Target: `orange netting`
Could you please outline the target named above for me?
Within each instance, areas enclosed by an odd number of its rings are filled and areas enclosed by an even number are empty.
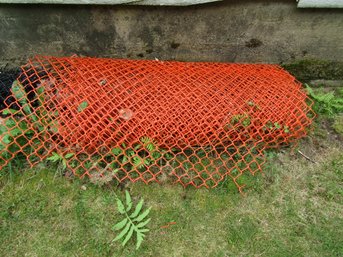
[[[45,159],[53,154],[61,157],[68,168],[75,174],[81,176],[96,176],[110,172],[118,181],[177,182],[183,185],[214,187],[226,177],[232,178],[241,191],[239,179],[242,174],[259,172],[264,161],[263,151],[267,148],[279,146],[304,136],[313,116],[306,93],[301,90],[301,85],[292,76],[277,65],[250,64],[200,63],[150,61],[122,60],[70,57],[66,58],[44,57],[36,57],[22,68],[22,73],[12,88],[12,92],[17,100],[7,105],[6,116],[2,122],[1,167],[17,156],[24,155],[30,163],[34,164]]]

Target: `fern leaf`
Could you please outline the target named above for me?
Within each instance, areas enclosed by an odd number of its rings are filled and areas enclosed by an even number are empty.
[[[22,106],[23,110],[26,115],[28,115],[32,114],[32,112],[27,102],[27,97],[25,89],[23,85],[16,80],[15,82],[14,80],[12,87],[12,91],[16,99]],[[34,115],[32,115],[31,118],[33,118],[34,121],[37,121],[37,117]]]
[[[144,168],[144,163],[142,158],[138,156],[134,156],[136,157],[133,157],[133,163],[136,168],[140,169]]]
[[[126,212],[130,211],[132,207],[132,200],[130,195],[128,191],[127,190],[125,191],[126,197],[126,203],[127,209],[126,207]]]
[[[18,110],[10,109],[6,109],[2,111],[3,116],[4,115],[7,115],[14,114],[18,112]]]
[[[64,171],[67,167],[67,163],[66,160],[63,159],[62,162],[62,166]]]
[[[137,237],[136,250],[139,248],[144,239],[144,235],[142,233],[138,232],[137,233]]]
[[[152,157],[152,158],[156,160],[157,159],[158,159],[162,156],[160,152],[156,151],[154,151],[154,153],[153,151],[151,155]]]
[[[139,144],[135,146],[134,149],[135,150],[137,150],[141,148],[141,145]]]
[[[68,159],[72,157],[73,155],[74,157],[74,153],[68,153],[63,157],[66,159]]]
[[[149,143],[150,144],[147,144],[146,148],[149,152],[153,152],[151,151],[155,150],[155,145],[153,143]]]
[[[110,151],[113,153],[113,154],[117,156],[121,154],[122,153],[122,149],[118,147],[114,148]]]
[[[123,220],[119,222],[115,225],[114,225],[112,229],[115,230],[119,230],[123,228],[126,224],[128,222],[128,218],[124,218]]]
[[[47,160],[54,162],[55,162],[59,159],[59,155],[55,152],[52,152],[52,156],[48,157]]]
[[[151,207],[140,214],[144,201],[145,200],[141,199],[136,206],[134,211],[129,217],[128,211],[130,211],[133,205],[131,197],[129,191],[125,191],[126,199],[125,201],[126,205],[126,210],[122,201],[116,196],[117,200],[118,209],[120,213],[125,214],[126,217],[115,225],[113,227],[114,230],[118,230],[123,229],[112,241],[116,241],[123,238],[122,244],[124,247],[132,237],[135,232],[137,236],[136,249],[138,249],[143,241],[145,236],[145,232],[150,231],[144,227],[150,222],[151,218],[144,221],[145,217],[150,213]]]
[[[148,166],[152,163],[152,160],[149,158],[145,158],[147,159],[144,159],[144,163],[147,167]]]
[[[126,152],[127,156],[131,157],[132,156],[135,154],[134,150],[130,149],[129,148]]]
[[[313,90],[308,84],[304,84],[306,88],[307,94],[311,96],[315,95],[314,94]]]
[[[112,240],[115,241],[116,241],[120,239],[125,235],[126,235],[129,230],[131,226],[131,224],[132,223],[128,222],[125,227],[121,232],[122,233],[118,234],[116,238]]]
[[[333,107],[338,111],[342,111],[343,109],[343,102],[341,103],[337,101],[338,102],[333,103],[332,106]]]
[[[41,84],[41,86],[38,86],[36,89],[37,95],[40,95],[44,93],[44,88]]]
[[[131,227],[129,231],[126,236],[126,237],[122,243],[123,246],[125,246],[125,245],[132,236],[133,235],[134,227],[135,226],[131,226]]]
[[[117,197],[116,199],[117,203],[117,207],[120,214],[125,214],[125,209],[124,205],[121,200]]]
[[[150,143],[150,138],[148,137],[143,137],[139,140],[144,144]]]
[[[20,81],[15,80],[12,85],[12,92],[17,101],[21,103],[22,105],[26,104],[26,92],[24,88],[19,82]]]
[[[134,212],[130,215],[130,218],[136,218],[140,212],[142,208],[144,201],[142,198],[137,205]]]
[[[141,229],[139,230],[141,233],[151,231],[148,229]],[[144,233],[143,236],[145,236]]]
[[[8,135],[4,135],[2,138],[2,143],[6,144],[6,145],[11,143],[12,141],[10,135],[6,134]]]
[[[151,218],[150,218],[146,220],[145,221],[140,223],[136,225],[137,228],[141,228],[145,226],[150,222]]]
[[[82,112],[84,110],[88,107],[88,102],[87,101],[83,101],[82,104],[81,102],[77,108],[78,112]]]
[[[143,137],[142,136],[141,141],[145,146],[146,149],[150,152],[151,152],[157,148],[155,146],[156,142],[154,140],[148,137]]]
[[[127,163],[128,162],[128,158],[125,156],[123,156],[122,163],[123,164]]]
[[[13,128],[15,129],[10,130],[11,135],[14,137],[15,137],[22,134],[22,130],[18,128]]]
[[[142,221],[149,213],[151,209],[151,207],[146,210],[136,218],[132,221],[138,222]]]

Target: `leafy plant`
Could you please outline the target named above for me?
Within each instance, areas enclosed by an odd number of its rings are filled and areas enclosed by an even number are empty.
[[[263,128],[262,127],[263,131],[276,131],[276,130],[280,131],[282,129],[283,132],[286,133],[290,133],[289,126],[285,125],[282,125],[278,122],[267,121]]]
[[[51,156],[47,158],[47,160],[56,163],[61,164],[64,171],[67,167],[67,160],[74,156],[74,153],[68,153],[63,156],[55,152],[53,152]]]
[[[125,216],[124,219],[119,222],[113,226],[113,229],[117,231],[122,230],[112,241],[122,240],[122,245],[125,246],[127,242],[131,239],[134,234],[136,234],[136,249],[138,249],[145,237],[145,233],[149,231],[145,226],[150,222],[151,218],[146,219],[151,209],[151,207],[142,212],[142,209],[144,201],[142,198],[139,202],[135,207],[133,212],[131,211],[133,206],[132,200],[130,195],[128,191],[125,191],[126,199],[126,205],[121,201],[119,197],[116,196],[118,210],[121,214]]]
[[[338,113],[343,112],[343,90],[341,90],[336,94],[332,91],[325,93],[322,89],[316,90],[316,91],[309,86],[305,84],[307,91],[308,95],[314,100],[313,110],[317,113],[326,115],[331,116],[333,116]]]
[[[247,127],[251,124],[251,120],[248,114],[246,113],[242,114],[238,114],[233,116],[232,117],[230,121],[230,123],[233,125],[237,125],[235,124],[240,123],[244,126],[242,127]]]
[[[157,159],[161,158],[163,153],[167,152],[157,147],[157,142],[152,139],[148,137],[140,137],[140,142],[135,145],[131,147],[127,147],[127,145],[123,143],[120,147],[116,147],[111,149],[111,153],[116,156],[117,156],[120,163],[122,165],[129,163],[132,164],[132,168],[136,168],[141,170],[154,163]]]
[[[46,134],[51,132],[56,133],[58,124],[52,119],[47,110],[44,105],[44,90],[43,86],[40,86],[35,89],[36,90],[35,98],[30,100],[24,86],[17,81],[14,81],[11,88],[15,100],[20,106],[19,110],[9,108],[2,111],[2,115],[6,116],[3,123],[0,124],[0,133],[1,137],[0,144],[0,154],[3,160],[10,160],[20,155],[20,154],[29,155],[37,149],[39,149],[42,142],[39,138],[44,138]],[[33,107],[33,103],[38,103],[38,106]],[[32,140],[30,144],[27,143]]]

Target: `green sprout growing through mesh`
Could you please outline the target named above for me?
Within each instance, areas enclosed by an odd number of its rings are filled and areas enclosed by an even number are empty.
[[[67,167],[67,163],[68,159],[69,159],[74,156],[74,153],[68,153],[64,155],[65,156],[59,154],[55,152],[53,152],[51,156],[47,158],[47,160],[52,162],[57,163],[62,165],[62,170],[65,170]]]
[[[162,157],[162,155],[166,152],[158,147],[156,141],[148,137],[141,137],[139,143],[129,148],[124,142],[120,147],[116,147],[111,150],[111,153],[116,156],[117,156],[121,164],[132,163],[132,168],[136,168],[141,170],[148,166],[152,164],[157,160]],[[142,152],[144,154],[138,154]]]

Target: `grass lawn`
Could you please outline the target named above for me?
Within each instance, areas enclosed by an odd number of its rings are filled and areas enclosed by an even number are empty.
[[[259,175],[254,178],[244,197],[231,188],[224,186],[210,190],[189,188],[185,189],[179,186],[150,184],[129,184],[127,188],[131,193],[136,204],[140,198],[145,198],[145,206],[151,206],[151,221],[148,226],[150,230],[140,249],[135,251],[135,241],[130,241],[124,249],[119,242],[111,243],[117,233],[111,227],[122,219],[116,207],[114,191],[124,198],[124,192],[116,187],[98,187],[88,182],[62,176],[53,167],[43,164],[33,169],[13,167],[11,172],[0,171],[0,256],[159,256],[343,256],[343,150],[342,137],[337,134],[332,126],[338,122],[322,119],[309,137],[301,141],[294,151],[289,148],[268,152],[268,161],[264,169],[264,175]],[[304,158],[297,149],[311,158],[314,163]],[[168,227],[164,226],[170,222],[177,223]]]

